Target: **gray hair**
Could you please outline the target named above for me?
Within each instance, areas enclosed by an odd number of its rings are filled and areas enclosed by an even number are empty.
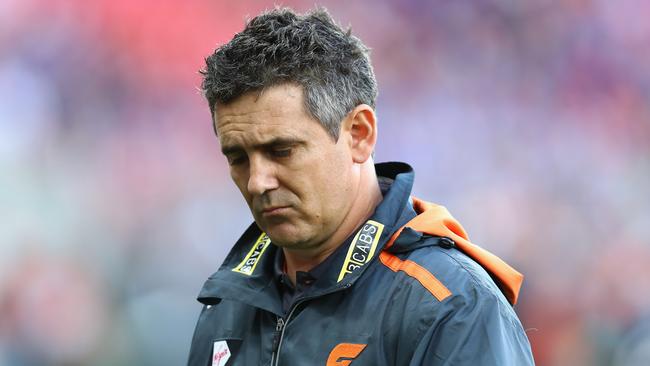
[[[203,76],[201,87],[214,118],[216,105],[229,103],[245,93],[285,83],[295,83],[302,86],[306,110],[321,123],[324,128],[334,139],[338,139],[341,122],[347,114],[359,104],[366,104],[374,108],[377,95],[377,85],[369,57],[369,49],[356,37],[336,24],[326,10],[319,8],[301,16],[286,8],[277,9],[261,14],[247,22],[245,29],[234,36],[230,42],[217,48],[213,54],[206,58],[206,68],[200,71]]]

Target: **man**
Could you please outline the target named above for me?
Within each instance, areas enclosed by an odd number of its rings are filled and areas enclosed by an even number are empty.
[[[249,21],[245,29],[207,58],[202,87],[214,118],[214,127],[234,181],[256,219],[236,243],[219,270],[207,280],[197,299],[204,305],[195,330],[188,362],[190,366],[260,365],[533,365],[529,343],[513,308],[523,276],[497,258],[469,242],[463,230],[444,208],[410,197],[413,169],[404,163],[373,164],[373,153],[377,137],[377,122],[374,110],[377,89],[367,50],[360,40],[339,28],[323,9],[302,16],[285,9],[268,12]]]

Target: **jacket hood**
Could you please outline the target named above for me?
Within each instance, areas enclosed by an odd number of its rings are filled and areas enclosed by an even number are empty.
[[[479,264],[490,274],[506,297],[512,305],[516,304],[524,276],[497,256],[482,248],[470,242],[467,234],[461,225],[449,212],[445,207],[421,200],[415,197],[411,197],[414,209],[417,215],[401,228],[394,233],[385,248],[390,247],[399,235],[404,227],[408,227],[416,231],[430,235],[451,238],[455,243],[456,247]]]

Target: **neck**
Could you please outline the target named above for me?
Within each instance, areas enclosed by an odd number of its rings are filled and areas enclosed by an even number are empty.
[[[360,170],[359,179],[356,192],[350,210],[339,227],[333,235],[312,250],[291,250],[283,248],[287,273],[291,281],[295,284],[296,278],[296,271],[309,271],[332,254],[344,241],[348,237],[371,216],[377,206],[381,201],[383,197],[379,186],[372,159],[367,159],[369,160],[359,166]]]

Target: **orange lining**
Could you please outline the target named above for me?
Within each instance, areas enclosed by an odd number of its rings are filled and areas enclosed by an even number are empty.
[[[379,256],[380,261],[390,269],[395,272],[402,271],[422,284],[438,301],[442,301],[451,295],[450,290],[445,287],[436,277],[427,270],[411,260],[402,260],[394,255],[382,251]]]
[[[421,213],[408,223],[406,225],[417,231],[433,235],[442,236],[447,236],[456,243],[456,247],[481,265],[493,276],[498,279],[497,283],[509,302],[514,306],[517,302],[518,296],[523,280],[523,275],[510,266],[497,256],[478,246],[469,241],[467,234],[463,228],[449,213],[445,207],[424,201],[412,196],[413,206],[416,212]]]

